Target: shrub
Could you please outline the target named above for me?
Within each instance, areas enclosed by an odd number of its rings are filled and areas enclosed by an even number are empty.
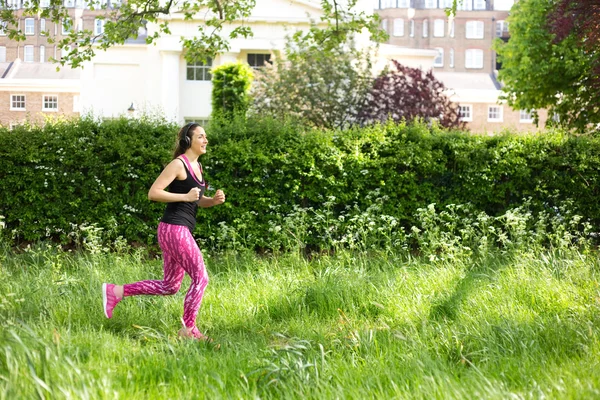
[[[240,115],[244,116],[248,107],[249,100],[248,95],[253,76],[252,69],[246,64],[238,62],[234,63],[227,63],[217,66],[212,69],[212,82],[213,86],[212,93],[212,116],[213,120],[230,119],[236,115]]]

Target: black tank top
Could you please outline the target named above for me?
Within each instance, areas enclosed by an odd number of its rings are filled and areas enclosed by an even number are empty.
[[[167,205],[161,221],[169,224],[187,226],[192,233],[194,231],[198,206],[196,201],[192,202],[175,202],[167,203]],[[202,181],[199,181],[193,171],[191,164],[185,155],[181,155],[179,159],[184,165],[187,177],[183,180],[173,180],[168,187],[168,191],[172,193],[186,194],[195,187],[200,189],[200,199],[204,195],[205,185],[204,175],[200,164],[200,170],[202,174]]]

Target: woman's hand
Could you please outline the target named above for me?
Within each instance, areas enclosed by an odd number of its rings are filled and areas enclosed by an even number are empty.
[[[223,191],[219,189],[219,191],[218,189],[213,197],[213,205],[219,205],[224,203],[225,201],[225,196]]]
[[[192,188],[185,196],[185,201],[188,202],[197,202],[200,198],[200,189],[198,188]]]

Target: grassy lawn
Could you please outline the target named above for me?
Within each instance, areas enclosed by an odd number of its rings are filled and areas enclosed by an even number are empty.
[[[0,251],[0,399],[61,398],[85,399],[306,398],[351,398],[486,399],[527,398],[583,399],[600,397],[600,268],[597,254],[574,251],[555,252],[526,250],[432,261],[403,254],[342,253],[308,259],[293,255],[262,257],[240,254],[207,257],[210,279],[198,320],[199,328],[215,339],[211,344],[180,340],[176,337],[189,278],[185,278],[180,293],[166,297],[131,297],[118,305],[110,321],[102,313],[101,283],[106,282],[124,283],[162,277],[161,260],[148,260],[138,254],[68,254],[39,246],[21,254]]]

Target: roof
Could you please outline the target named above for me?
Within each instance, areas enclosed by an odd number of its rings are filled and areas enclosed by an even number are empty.
[[[449,89],[458,90],[462,89],[485,90],[500,90],[500,85],[492,75],[484,73],[464,72],[466,73],[450,72],[434,72],[434,76],[444,84]]]
[[[59,65],[52,63],[33,63],[15,62],[9,73],[4,79],[79,79],[81,72],[79,69],[75,69],[65,66],[61,66],[59,71],[56,70]]]

